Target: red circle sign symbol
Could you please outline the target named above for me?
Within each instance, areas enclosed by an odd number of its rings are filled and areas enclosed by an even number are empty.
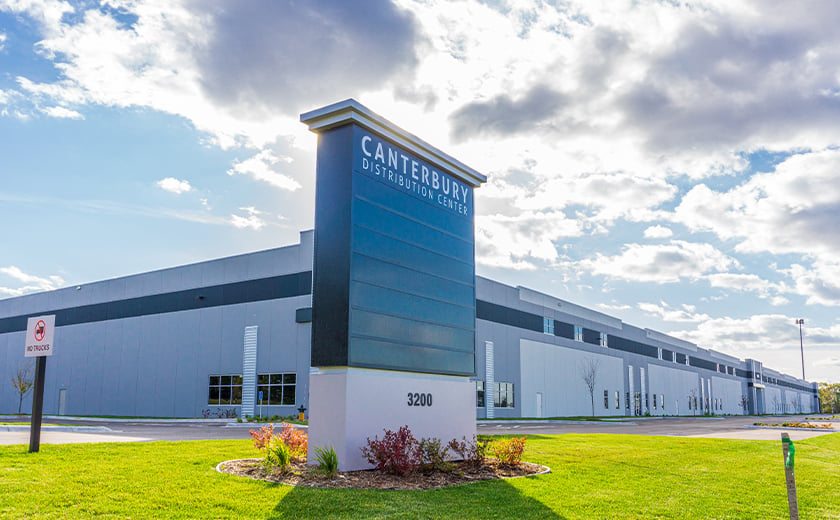
[[[37,341],[41,341],[44,339],[46,332],[46,325],[43,320],[39,320],[36,324],[34,332],[34,336]]]

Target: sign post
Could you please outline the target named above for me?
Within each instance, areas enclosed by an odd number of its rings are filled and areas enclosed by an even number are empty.
[[[40,444],[40,437],[42,418],[46,363],[46,357],[52,355],[54,350],[54,331],[55,315],[28,318],[25,347],[25,357],[37,357],[32,411],[30,425],[30,438],[29,453],[39,452]]]
[[[785,466],[786,485],[788,500],[790,520],[799,520],[798,505],[794,469],[794,455],[795,451],[794,444],[787,433],[781,433],[782,444],[783,448],[783,455]]]

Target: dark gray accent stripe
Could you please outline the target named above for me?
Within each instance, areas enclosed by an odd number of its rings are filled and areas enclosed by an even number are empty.
[[[54,314],[56,317],[55,326],[62,326],[111,320],[245,303],[306,295],[311,293],[311,271],[172,292],[61,309],[45,310],[30,314],[0,319],[0,333],[25,331],[28,316]]]
[[[609,348],[638,354],[653,358],[658,359],[659,355],[658,348],[621,337],[614,336],[610,336],[608,343]]]
[[[476,318],[537,332],[543,332],[543,317],[541,316],[480,300],[476,300]]]
[[[689,356],[689,365],[695,367],[713,371],[717,372],[717,364],[713,362],[698,358],[693,356]]]
[[[574,325],[556,320],[555,319],[554,325],[555,335],[559,337],[563,337],[569,339],[574,339]]]
[[[596,345],[600,345],[600,333],[601,332],[586,328],[583,328],[582,332],[583,334],[583,341],[586,343]]]

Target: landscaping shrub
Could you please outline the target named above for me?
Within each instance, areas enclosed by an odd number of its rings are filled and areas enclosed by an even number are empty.
[[[261,427],[259,430],[251,430],[250,434],[254,440],[254,447],[259,450],[263,450],[270,444],[271,440],[274,436],[274,424],[269,424],[271,425]]]
[[[287,471],[292,459],[292,454],[289,446],[279,437],[275,436],[270,442],[266,450],[266,455],[263,461],[263,464],[266,469],[277,467],[284,473]]]
[[[316,446],[314,449],[316,460],[319,466],[319,470],[327,476],[332,477],[336,475],[338,471],[338,458],[336,453],[332,446],[325,448]]]
[[[442,444],[439,438],[431,437],[433,438],[423,438],[419,441],[418,448],[420,463],[424,470],[434,470],[447,471],[451,470],[451,465],[448,461],[449,446]]]
[[[254,448],[266,452],[262,463],[266,469],[278,467],[285,472],[292,460],[305,461],[308,447],[308,437],[306,433],[296,429],[290,424],[282,423],[280,433],[275,433],[274,425],[263,426],[258,430],[251,430],[250,434],[254,440]]]
[[[467,440],[466,437],[462,437],[462,440],[452,439],[448,445],[449,449],[457,455],[463,460],[469,464],[475,467],[482,465],[485,459],[488,445],[487,441],[478,440],[474,435],[471,440]]]
[[[281,423],[281,431],[278,436],[289,448],[293,458],[300,461],[305,461],[306,459],[308,448],[308,435],[303,430],[295,429],[292,425],[285,423]]]
[[[362,453],[369,463],[374,464],[376,468],[393,474],[404,475],[417,469],[420,463],[419,443],[412,434],[408,426],[401,426],[397,432],[386,429],[382,441],[376,437],[372,440],[367,438],[367,446],[361,448]]]
[[[525,436],[520,438],[514,438],[495,440],[490,446],[490,450],[493,454],[502,464],[511,465],[516,465],[520,463],[525,446],[526,440]]]

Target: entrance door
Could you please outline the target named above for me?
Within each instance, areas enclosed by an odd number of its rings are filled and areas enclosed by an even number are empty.
[[[538,418],[542,418],[543,416],[543,393],[541,392],[537,392],[536,395],[536,417]]]
[[[66,389],[59,389],[58,415],[65,415],[66,401]]]

